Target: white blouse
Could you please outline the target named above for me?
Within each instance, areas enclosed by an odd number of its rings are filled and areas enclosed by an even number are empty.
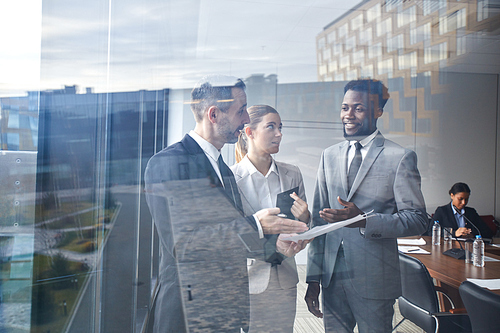
[[[272,208],[276,207],[276,200],[277,196],[281,191],[280,181],[278,169],[273,158],[271,166],[266,175],[261,174],[247,157],[246,155],[239,163],[239,165],[247,169],[250,175],[251,181],[243,184],[238,184],[240,191],[244,193],[250,204],[254,209],[258,210],[266,208]]]

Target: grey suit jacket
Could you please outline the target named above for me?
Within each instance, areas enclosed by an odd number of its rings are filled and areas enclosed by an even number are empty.
[[[298,186],[299,188],[297,195],[306,202],[305,191],[302,178],[302,174],[297,166],[275,161],[280,179],[280,191],[282,192]],[[271,264],[260,260],[249,260],[248,270],[249,276],[250,294],[256,294],[261,293],[267,289],[270,277]],[[241,188],[251,188],[248,183],[252,181],[249,171],[243,164],[239,163],[231,167],[241,195],[244,213],[246,215],[251,215],[262,208],[252,206],[249,196],[255,195],[252,193],[246,193]],[[288,289],[296,285],[299,281],[294,257],[290,257],[281,262],[277,269],[278,275],[278,280],[281,288]]]
[[[186,135],[183,140],[166,148],[152,157],[149,161],[145,172],[146,198],[158,232],[160,244],[159,291],[157,295],[154,327],[156,332],[179,332],[196,331],[239,332],[241,328],[248,331],[249,315],[248,279],[246,264],[249,253],[238,235],[247,234],[254,234],[259,238],[252,219],[244,218],[227,197],[221,186],[220,181],[204,152],[190,136]]]
[[[343,241],[345,259],[349,274],[355,290],[364,298],[379,299],[395,299],[401,294],[399,263],[396,237],[422,234],[427,228],[428,223],[417,164],[417,157],[413,151],[405,149],[378,133],[364,159],[350,192],[347,191],[347,154],[349,145],[347,141],[327,148],[322,154],[317,177],[313,208],[313,225],[321,225],[326,223],[318,214],[324,208],[343,209],[337,200],[337,196],[354,203],[364,212],[374,210],[373,216],[367,218],[365,232],[357,228],[342,228],[317,238],[310,245],[308,255],[307,282],[321,282],[323,287],[327,287],[331,280],[339,247]]]

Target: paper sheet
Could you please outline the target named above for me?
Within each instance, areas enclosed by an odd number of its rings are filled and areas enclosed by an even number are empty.
[[[398,246],[399,245],[410,245],[419,246],[426,245],[426,241],[422,238],[418,238],[420,239],[397,239]]]
[[[500,289],[500,279],[479,279],[467,278],[467,280],[481,287],[486,288],[491,290],[495,290]]]
[[[308,240],[338,229],[345,226],[349,225],[364,219],[370,215],[373,211],[368,212],[362,215],[361,214],[350,219],[333,223],[329,223],[321,226],[317,226],[305,232],[300,234],[287,237],[283,237],[283,240],[297,242],[300,240]]]
[[[399,251],[404,253],[413,254],[430,254],[430,252],[420,248],[421,247],[413,246],[407,246],[399,245],[398,248]]]

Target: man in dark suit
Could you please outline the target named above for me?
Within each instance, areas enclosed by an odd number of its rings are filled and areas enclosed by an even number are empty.
[[[308,255],[307,278],[308,287],[305,299],[310,312],[319,317],[324,317],[319,308],[320,283],[322,287],[325,331],[330,332],[352,332],[357,323],[359,332],[390,332],[392,328],[393,304],[401,292],[397,237],[422,234],[427,228],[428,223],[417,164],[416,154],[383,137],[376,127],[377,119],[382,116],[383,109],[389,97],[386,87],[381,82],[373,80],[358,80],[347,83],[340,114],[346,140],[328,148],[322,154],[317,177],[313,207],[313,225],[338,222],[365,212],[374,211],[366,219],[316,238],[310,244]]]
[[[252,216],[243,217],[241,200],[233,174],[223,161],[219,151],[224,144],[236,142],[240,131],[249,120],[244,83],[239,79],[223,76],[211,76],[203,79],[192,91],[191,107],[196,121],[196,127],[180,141],[162,150],[151,158],[145,172],[146,196],[160,240],[159,290],[156,299],[154,332],[216,331],[221,332],[237,332],[248,329],[249,311],[249,296],[246,258],[250,250],[272,264],[279,264],[284,257],[277,250],[284,252],[292,244],[279,240],[275,234],[307,231],[307,226],[303,223],[278,217],[279,208],[260,210]]]

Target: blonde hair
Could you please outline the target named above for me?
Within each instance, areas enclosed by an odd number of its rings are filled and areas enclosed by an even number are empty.
[[[250,123],[245,125],[245,128],[250,127],[251,129],[255,129],[257,125],[261,122],[264,116],[271,113],[280,115],[275,108],[267,105],[255,105],[248,108],[247,111],[249,115]],[[235,146],[235,159],[238,164],[248,152],[248,139],[245,132],[244,128],[240,133],[238,140]]]

